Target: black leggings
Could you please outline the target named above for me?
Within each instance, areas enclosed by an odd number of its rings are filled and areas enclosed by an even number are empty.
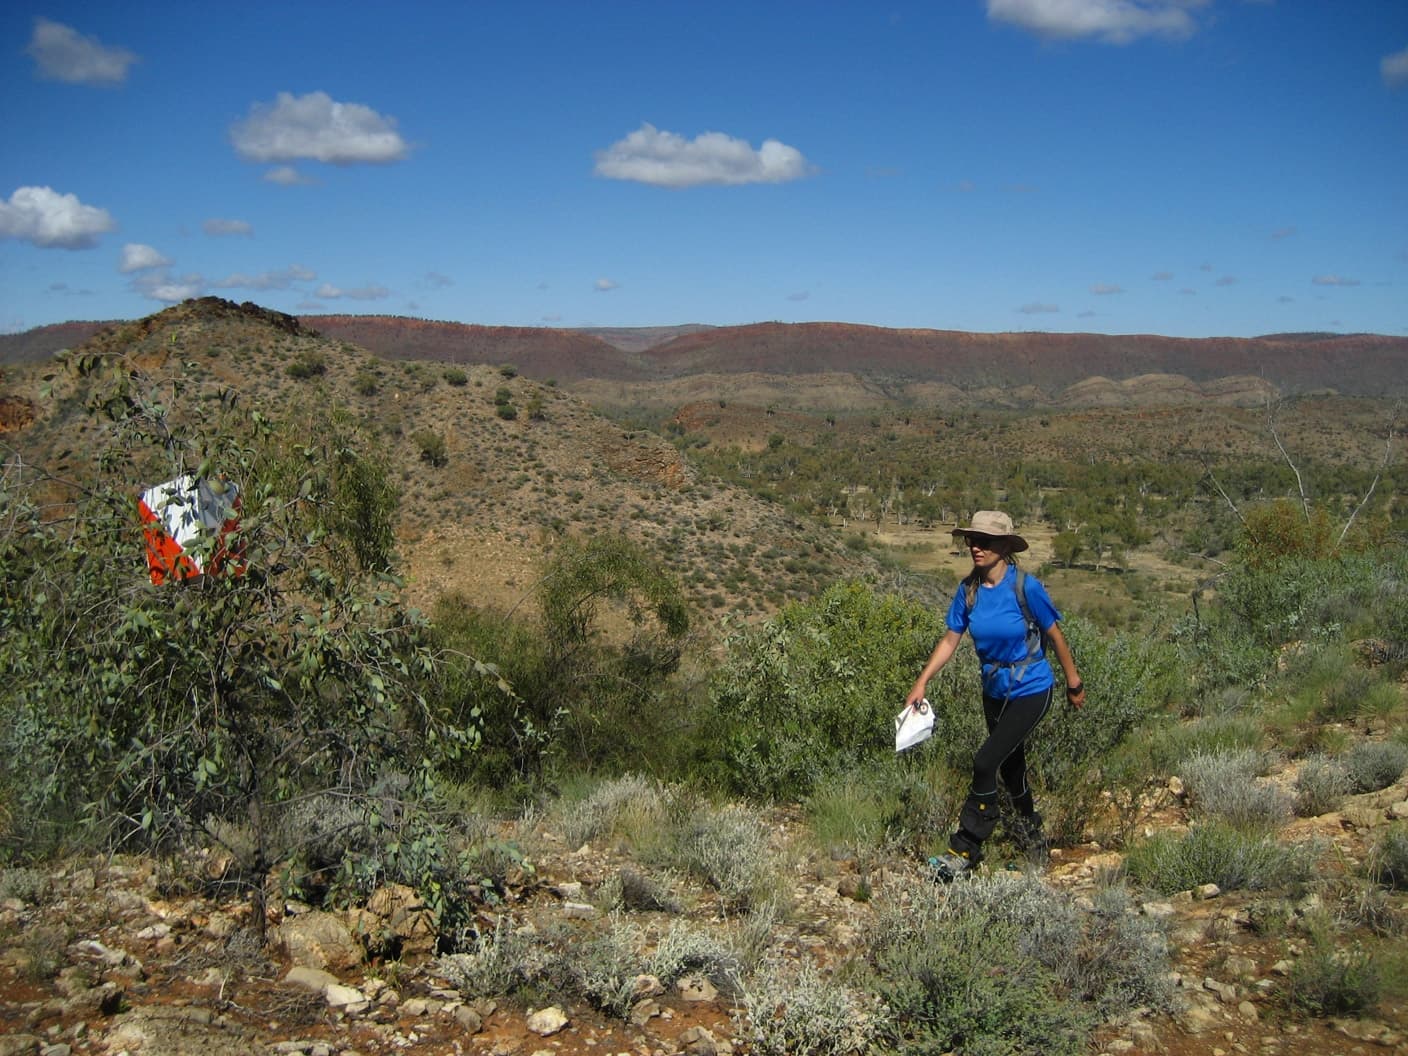
[[[984,697],[983,704],[988,736],[974,757],[972,787],[960,813],[959,828],[951,840],[951,848],[977,861],[982,843],[990,836],[998,819],[998,781],[1000,776],[1019,813],[1029,815],[1034,811],[1033,797],[1026,780],[1025,740],[1051,708],[1054,686],[1037,693],[1008,699]]]

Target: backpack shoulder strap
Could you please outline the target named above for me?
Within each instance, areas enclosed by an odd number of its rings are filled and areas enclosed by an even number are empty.
[[[1028,641],[1029,655],[1039,655],[1044,652],[1046,641],[1045,631],[1038,625],[1031,612],[1026,597],[1026,572],[1019,566],[1016,570],[1015,590],[1020,610],[1028,630]]]

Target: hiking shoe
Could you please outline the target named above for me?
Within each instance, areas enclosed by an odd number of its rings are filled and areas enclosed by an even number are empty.
[[[930,857],[928,863],[932,879],[939,883],[950,883],[959,878],[971,874],[976,864],[969,858],[950,851],[942,855]]]
[[[1008,827],[1015,848],[1033,862],[1045,862],[1049,857],[1050,845],[1043,828],[1042,819],[1039,813],[1028,815],[1020,815],[1010,820]]]

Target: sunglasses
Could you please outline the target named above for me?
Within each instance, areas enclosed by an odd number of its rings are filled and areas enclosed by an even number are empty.
[[[968,546],[991,551],[994,545],[1001,537],[977,533],[967,533],[965,537]]]

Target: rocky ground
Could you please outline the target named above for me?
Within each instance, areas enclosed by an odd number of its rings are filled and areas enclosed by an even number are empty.
[[[630,1016],[621,1020],[544,995],[540,1006],[461,993],[437,974],[425,912],[408,888],[384,888],[362,909],[335,915],[286,901],[269,912],[269,944],[261,949],[252,931],[247,900],[180,893],[170,866],[145,859],[68,861],[47,871],[9,869],[0,911],[0,1056],[139,1053],[145,1056],[233,1056],[248,1053],[368,1056],[381,1053],[552,1056],[748,1053],[749,1033],[730,996],[702,978],[687,976],[667,990],[642,975]],[[1408,1005],[1393,993],[1362,1019],[1315,1019],[1293,1012],[1285,999],[1286,978],[1307,944],[1293,922],[1336,898],[1334,876],[1283,904],[1290,926],[1276,933],[1252,925],[1267,896],[1208,888],[1140,900],[1140,911],[1165,923],[1179,1000],[1173,1014],[1144,1014],[1102,1030],[1091,1051],[1112,1054],[1319,1056],[1408,1052]],[[893,862],[862,875],[860,863],[807,850],[797,817],[781,811],[772,819],[778,842],[792,847],[796,873],[792,911],[773,936],[773,948],[829,964],[856,947],[872,909],[867,893],[919,879],[916,866]],[[501,913],[540,926],[591,927],[605,919],[592,898],[630,862],[610,846],[569,848],[538,824],[529,836],[520,822],[515,835],[533,841],[536,869],[513,876],[497,905],[482,907],[479,924],[490,928]],[[1354,876],[1375,833],[1408,815],[1408,777],[1381,792],[1350,797],[1338,813],[1294,822],[1286,838],[1321,840],[1335,871]],[[1120,865],[1121,854],[1091,844],[1054,851],[1047,882],[1076,895],[1089,892]],[[692,925],[724,929],[735,926],[702,891],[684,899]],[[1157,790],[1151,820],[1161,827],[1184,822],[1176,779],[1172,789]],[[1403,893],[1392,894],[1399,921],[1408,910]]]

